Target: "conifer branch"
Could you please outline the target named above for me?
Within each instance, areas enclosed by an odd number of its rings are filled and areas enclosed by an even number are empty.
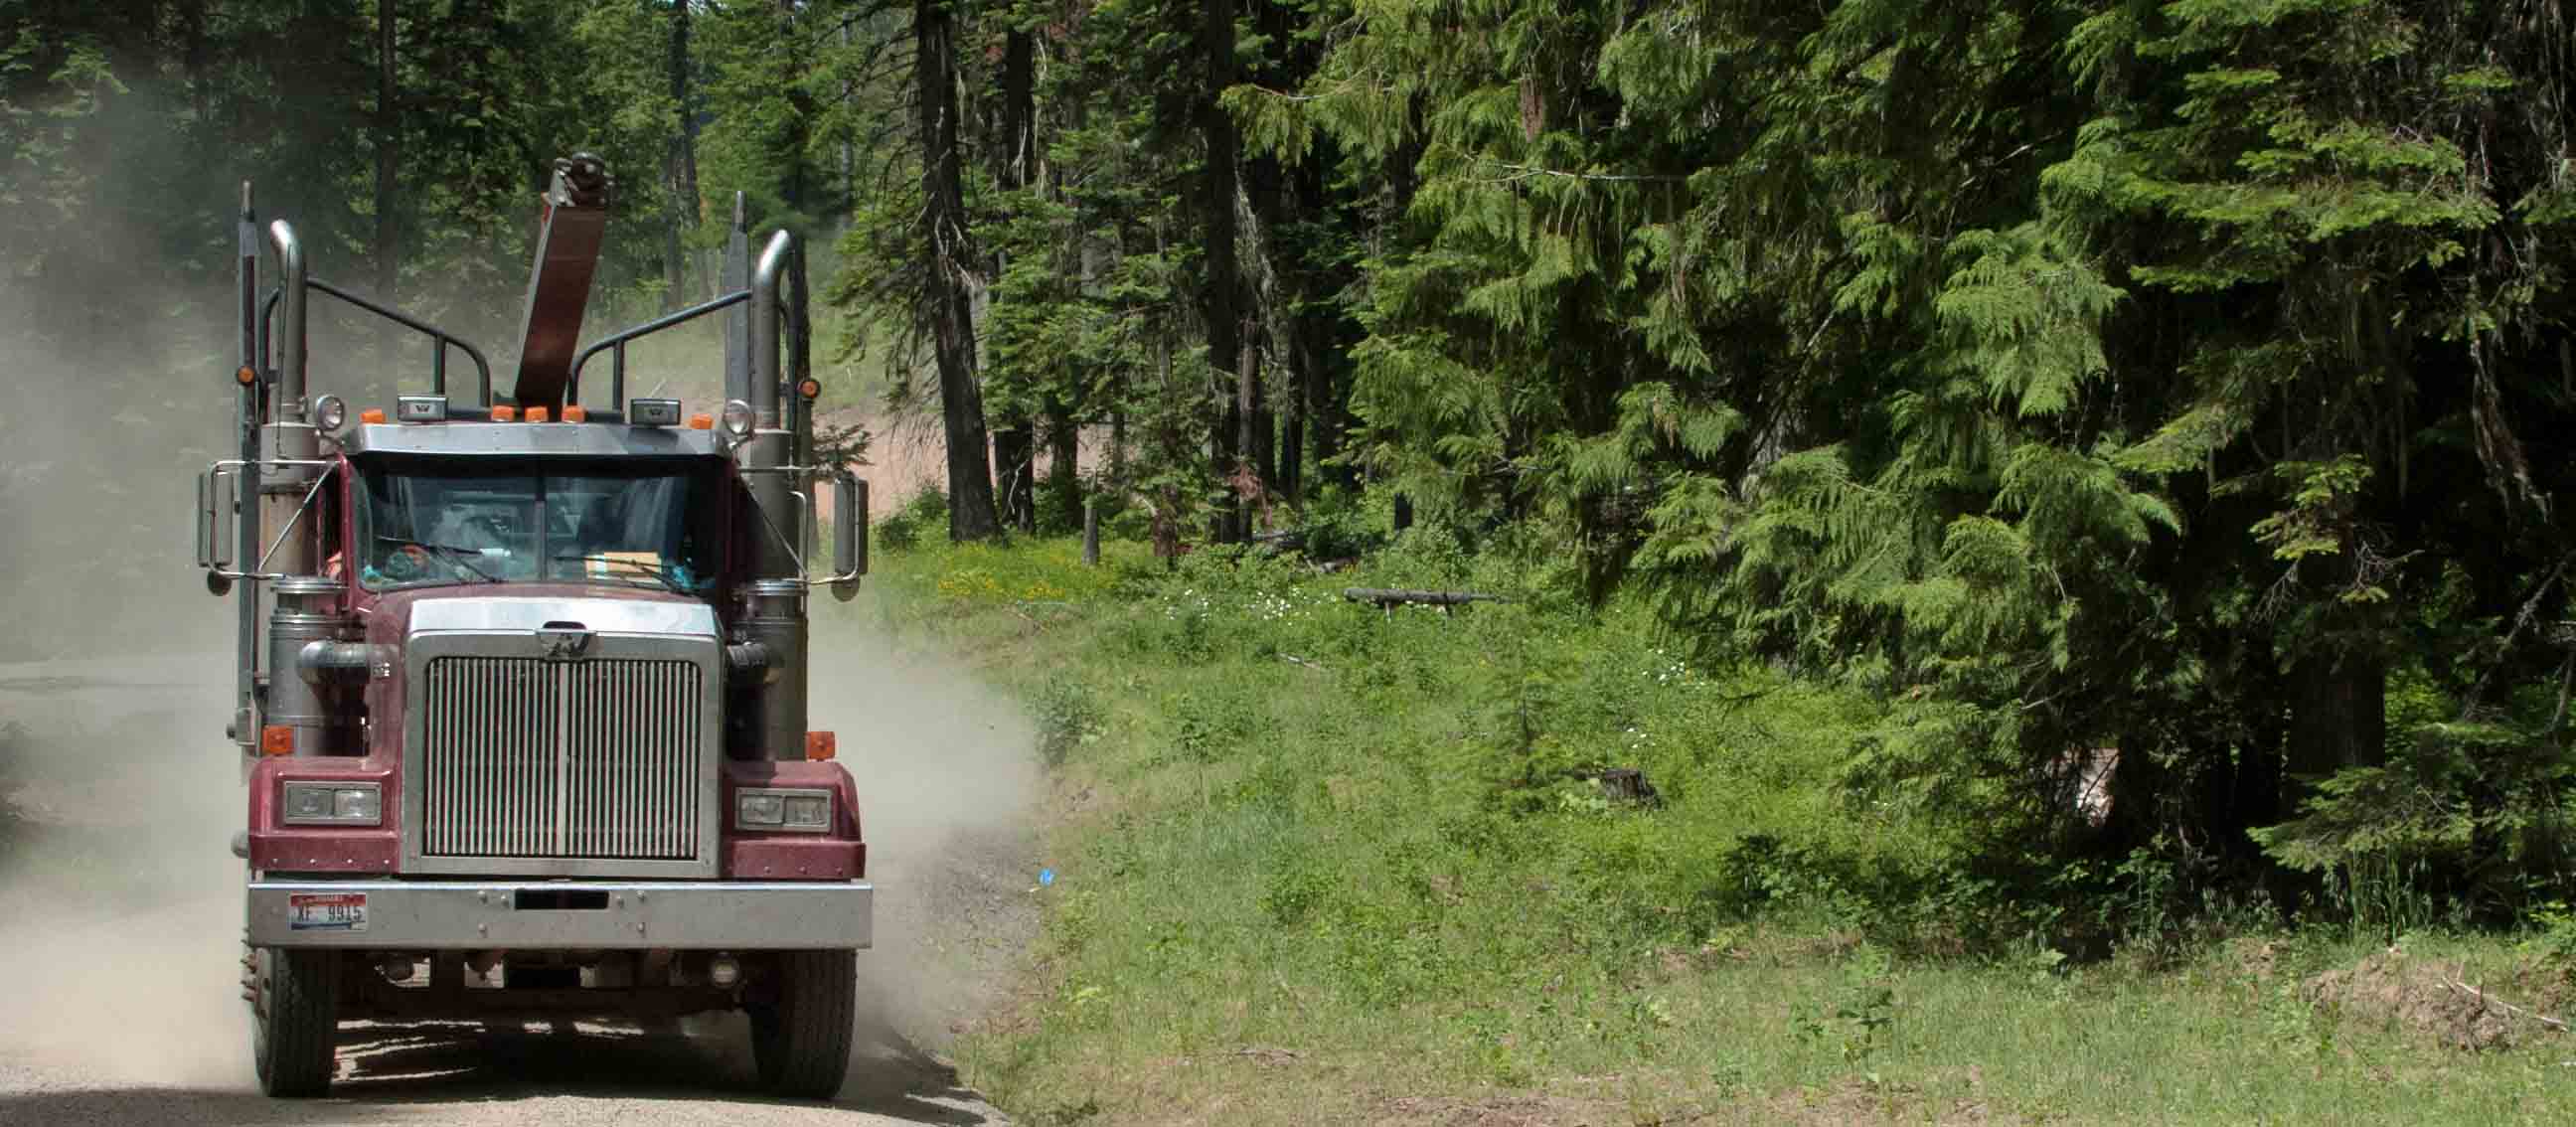
[[[1546,176],[1580,181],[1601,182],[1627,182],[1678,183],[1687,181],[1687,176],[1658,174],[1622,174],[1573,172],[1497,161],[1488,162],[1494,167],[1512,171],[1513,175],[1496,178],[1473,178],[1471,183],[1512,183],[1538,176]]]

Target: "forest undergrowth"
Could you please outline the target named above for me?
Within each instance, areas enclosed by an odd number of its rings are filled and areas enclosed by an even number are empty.
[[[1329,574],[1305,557],[1199,550],[1168,569],[1139,542],[1113,540],[1094,569],[1069,537],[951,547],[933,497],[882,524],[874,593],[856,612],[965,654],[1030,710],[1051,772],[1043,936],[1011,1001],[958,1043],[966,1079],[1030,1122],[1707,1122],[1998,1121],[2541,1122],[2576,1093],[2576,1041],[2541,1022],[2571,1004],[2569,920],[2549,912],[2514,930],[2475,926],[2396,874],[2284,895],[2193,893],[2152,854],[2042,866],[1999,863],[1991,827],[1942,824],[1848,785],[1851,760],[1885,706],[1860,694],[1761,667],[1705,668],[1677,656],[1644,607],[1585,604],[1559,567],[1494,533],[1472,547],[1439,528],[1402,533]],[[1345,587],[1470,589],[1502,597],[1455,611],[1350,603]],[[1628,769],[1644,779],[1642,798],[1600,776]]]

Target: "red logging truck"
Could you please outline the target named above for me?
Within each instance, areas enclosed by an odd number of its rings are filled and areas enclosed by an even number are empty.
[[[259,1082],[273,1096],[315,1096],[332,1083],[341,1020],[661,1019],[738,1008],[748,1013],[760,1081],[779,1094],[826,1097],[842,1084],[852,1035],[856,950],[870,946],[872,917],[857,796],[828,731],[808,730],[808,596],[818,583],[849,599],[865,567],[866,487],[845,469],[812,464],[813,381],[785,387],[780,371],[781,277],[793,243],[782,231],[752,261],[737,204],[725,296],[575,348],[613,183],[595,157],[557,161],[543,207],[513,392],[497,397],[481,351],[444,331],[315,277],[289,224],[257,225],[245,185],[240,224],[239,452],[200,477],[197,557],[215,594],[238,596],[238,702],[231,729],[247,775],[245,977]],[[308,386],[307,304],[320,293],[422,333],[431,341],[427,392],[360,409]],[[694,415],[677,399],[625,397],[627,344],[694,318],[718,314],[730,320],[723,404]],[[839,514],[828,571],[817,575],[816,487],[829,484]],[[478,373],[469,399],[449,385],[448,356],[461,351]],[[582,370],[607,353],[606,397],[583,401]]]

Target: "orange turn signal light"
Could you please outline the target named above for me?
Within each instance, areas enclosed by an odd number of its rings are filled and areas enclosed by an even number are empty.
[[[243,386],[248,386],[256,382],[256,372],[250,365],[243,365],[236,370],[235,375],[237,383]]]
[[[517,420],[518,414],[516,407],[505,405],[496,405],[491,408],[490,415],[491,421],[498,422],[512,422]]]
[[[810,761],[826,761],[834,759],[837,753],[836,733],[832,731],[809,731],[806,735],[805,742],[806,758]]]
[[[384,424],[387,420],[386,412],[381,409],[366,409],[361,411],[360,416],[362,423],[371,424]]]
[[[818,398],[822,389],[818,380],[808,378],[798,383],[798,392],[804,399],[811,400]]]
[[[294,749],[294,735],[292,727],[285,725],[266,725],[260,731],[260,753],[267,756],[280,756],[291,755]]]
[[[699,413],[691,416],[687,425],[692,429],[703,430],[713,429],[714,421],[712,416],[704,413]]]
[[[562,411],[562,418],[564,422],[573,423],[583,423],[587,421],[587,409],[579,405],[567,405]]]

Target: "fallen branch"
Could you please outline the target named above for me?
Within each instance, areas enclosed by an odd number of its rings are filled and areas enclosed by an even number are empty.
[[[2520,1007],[2489,994],[2458,980],[2447,983],[2451,989],[2474,999],[2483,1005],[2491,1005],[2508,1013],[2535,1021],[2557,1032],[2568,1032],[2570,1027],[2566,1021]]]
[[[1279,655],[1284,661],[1321,672],[1327,671],[1325,667],[1313,661],[1294,655],[1283,653]]]
[[[1384,608],[1405,604],[1419,604],[1452,607],[1478,602],[1508,602],[1504,597],[1480,592],[1394,589],[1350,588],[1343,591],[1344,599],[1355,602],[1372,603]]]

